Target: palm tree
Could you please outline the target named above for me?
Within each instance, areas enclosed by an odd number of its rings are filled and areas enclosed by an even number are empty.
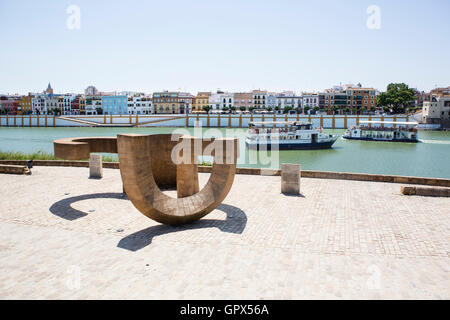
[[[335,105],[331,107],[331,111],[332,110],[334,115],[338,113],[339,111],[339,107]]]
[[[210,106],[203,106],[202,109],[208,114],[210,113],[208,112],[212,109],[211,108]]]

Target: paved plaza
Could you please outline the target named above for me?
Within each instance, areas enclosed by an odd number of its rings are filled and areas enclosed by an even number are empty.
[[[88,179],[89,168],[35,167],[31,176],[0,174],[0,299],[117,299],[322,299],[450,299],[450,198],[409,197],[400,195],[400,184],[301,178],[301,196],[285,196],[280,193],[280,177],[238,175],[228,196],[219,207],[200,221],[187,226],[171,227],[159,224],[142,215],[121,193],[122,187],[119,170],[104,169],[104,179]],[[206,183],[209,174],[200,174],[201,187]]]

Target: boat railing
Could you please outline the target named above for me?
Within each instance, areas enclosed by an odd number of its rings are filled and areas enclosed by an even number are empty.
[[[408,128],[400,126],[398,127],[373,127],[365,126],[361,126],[358,128],[364,131],[405,131],[414,132],[415,128]],[[350,130],[354,130],[354,128],[352,127],[353,129]]]
[[[249,134],[257,134],[255,135],[262,134],[277,134],[290,133],[294,133],[296,132],[295,128],[260,128],[256,128],[254,129],[250,129],[248,130]]]

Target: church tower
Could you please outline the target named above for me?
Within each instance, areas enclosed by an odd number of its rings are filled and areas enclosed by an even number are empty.
[[[45,91],[46,94],[53,94],[53,90],[50,84],[50,81],[47,88]]]

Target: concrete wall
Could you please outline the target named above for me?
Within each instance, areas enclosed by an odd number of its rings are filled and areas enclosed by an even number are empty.
[[[349,180],[394,183],[435,186],[450,187],[450,179],[402,176],[384,175],[357,173],[333,172],[306,170],[301,170],[301,177],[307,178],[326,179]],[[34,160],[34,166],[53,166],[76,167],[89,167],[89,162],[87,161],[44,160]],[[249,168],[236,168],[236,174],[257,175],[265,175],[280,176],[282,170],[271,169]],[[23,160],[0,160],[0,165],[17,165],[26,166],[28,161]],[[119,162],[103,162],[103,168],[119,169]],[[211,173],[212,166],[199,166],[197,171],[205,173]]]
[[[321,116],[313,115],[311,116],[299,115],[229,115],[225,114],[221,115],[192,114],[186,115],[94,115],[64,116],[58,117],[41,115],[15,116],[0,116],[0,127],[10,126],[23,127],[71,127],[103,125],[135,125],[153,127],[193,127],[196,121],[200,121],[203,127],[240,127],[247,128],[250,121],[310,121],[315,126],[331,129],[345,129],[353,125],[357,125],[360,121],[369,120],[400,121],[410,121],[409,117],[405,115],[393,116],[333,116],[329,115]],[[393,125],[384,125],[387,127]]]

